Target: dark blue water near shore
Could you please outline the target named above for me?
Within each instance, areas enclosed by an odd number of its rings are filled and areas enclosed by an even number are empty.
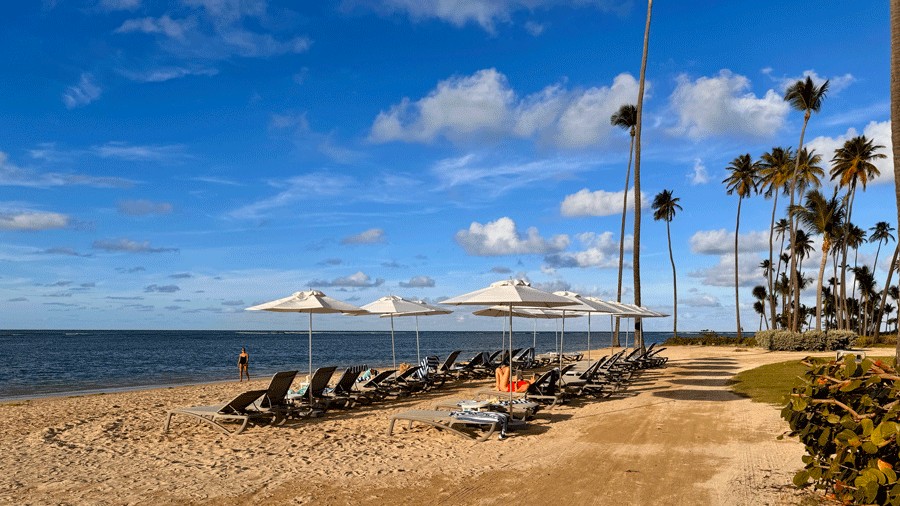
[[[246,346],[251,356],[251,374],[257,377],[269,375],[279,370],[298,369],[304,373],[308,367],[307,336],[306,332],[262,331],[153,331],[27,330],[0,330],[0,349],[3,355],[4,368],[0,380],[0,399],[26,398],[52,394],[71,394],[141,387],[164,386],[237,379],[236,361],[241,346]],[[376,367],[391,363],[391,341],[389,332],[316,332],[313,337],[313,366],[332,365],[340,367],[365,363]],[[500,332],[460,332],[422,331],[420,340],[422,355],[437,355],[443,358],[452,350],[462,349],[461,359],[468,359],[477,351],[500,349]],[[414,362],[416,358],[415,332],[396,332],[397,362]],[[565,350],[584,350],[587,346],[586,332],[566,332]],[[556,350],[556,337],[553,332],[537,332],[537,352]],[[514,346],[531,346],[533,338],[532,332],[523,331],[514,334]],[[592,332],[592,347],[607,346],[611,340],[608,332]],[[646,344],[664,340],[672,334],[647,332]]]

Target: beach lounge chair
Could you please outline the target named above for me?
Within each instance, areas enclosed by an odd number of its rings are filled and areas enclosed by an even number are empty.
[[[325,412],[330,406],[331,400],[326,394],[329,382],[336,369],[333,365],[328,367],[321,367],[316,370],[311,378],[306,390],[298,393],[288,394],[287,398],[293,401],[297,407]]]
[[[230,401],[222,405],[214,406],[198,406],[176,409],[168,411],[163,428],[163,434],[169,430],[172,417],[176,414],[189,415],[215,427],[230,435],[239,434],[245,430],[250,423],[264,420],[268,422],[272,420],[272,414],[251,407],[255,401],[266,394],[266,390],[254,390],[240,394]],[[230,430],[221,422],[238,422],[242,424],[235,429]]]
[[[274,375],[266,391],[259,404],[259,411],[272,413],[274,416],[273,424],[280,425],[286,418],[295,418],[310,414],[310,410],[301,408],[297,406],[287,398],[290,388],[298,372],[297,370],[279,372]]]
[[[371,402],[364,395],[353,390],[353,386],[362,371],[361,369],[348,368],[342,374],[333,388],[327,388],[322,394],[329,399],[331,404],[341,407],[350,408],[360,399],[365,399],[365,402]]]
[[[522,420],[531,419],[540,408],[540,404],[523,398],[513,399],[511,404],[508,398],[502,398],[500,391],[497,396],[483,400],[451,400],[440,402],[435,405],[435,410],[449,410],[453,411],[462,410],[487,411],[495,411],[509,414],[513,419]]]
[[[368,380],[362,383],[358,383],[354,385],[355,391],[365,396],[371,401],[382,400],[390,394],[390,388],[388,385],[388,379],[397,371],[393,369],[389,369],[380,372]]]
[[[441,385],[442,385],[450,378],[454,376],[453,371],[453,366],[461,351],[462,350],[457,350],[450,353],[447,357],[444,362],[439,365],[437,369],[433,373],[434,381],[440,381]]]
[[[489,359],[489,354],[486,352],[478,352],[472,359],[467,362],[464,362],[453,368],[453,372],[460,378],[465,377],[470,378],[480,376],[488,376],[493,373],[493,369],[488,367]]]
[[[441,430],[446,430],[465,438],[474,439],[478,441],[485,441],[499,429],[501,433],[501,439],[505,434],[505,427],[508,423],[509,418],[507,414],[491,412],[448,411],[428,410],[412,410],[395,414],[391,416],[387,434],[391,437],[396,422],[400,420],[407,421],[410,429],[414,422],[425,424]],[[485,428],[487,433],[482,434],[466,432],[461,429],[473,429],[477,430]]]

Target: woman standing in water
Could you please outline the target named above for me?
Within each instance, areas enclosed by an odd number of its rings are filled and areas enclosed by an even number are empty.
[[[239,355],[238,363],[239,371],[240,383],[243,379],[245,373],[248,380],[250,380],[249,371],[249,355],[246,351],[243,346]]]

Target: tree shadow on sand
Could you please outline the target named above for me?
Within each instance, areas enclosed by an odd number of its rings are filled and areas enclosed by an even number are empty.
[[[687,389],[679,389],[677,390],[670,390],[658,392],[653,392],[652,395],[663,398],[675,400],[717,401],[733,401],[742,399],[742,397],[735,394],[734,392],[723,390]]]

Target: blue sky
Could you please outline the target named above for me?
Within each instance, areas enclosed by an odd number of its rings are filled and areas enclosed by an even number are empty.
[[[16,3],[3,19],[0,94],[0,319],[4,328],[134,328],[287,329],[306,326],[296,315],[246,313],[244,307],[312,287],[360,306],[388,293],[437,301],[516,275],[544,288],[565,288],[614,300],[621,200],[628,152],[628,133],[610,126],[608,117],[622,104],[635,102],[646,8],[641,2],[528,0],[414,0],[291,2],[240,0],[48,0]],[[679,328],[734,330],[731,245],[737,201],[721,185],[728,162],[746,152],[756,157],[773,146],[797,146],[802,117],[781,99],[786,84],[806,74],[831,81],[831,93],[808,127],[807,142],[827,157],[848,137],[864,133],[890,149],[887,2],[685,2],[657,2],[653,18],[643,141],[642,186],[647,202],[662,189],[673,189],[683,208],[671,225],[679,280]],[[755,196],[744,203],[741,227],[742,312],[745,330],[757,328],[749,290],[764,280],[757,266],[767,248],[770,201]],[[672,294],[664,225],[644,209],[642,240],[643,303],[656,309],[671,310]],[[890,159],[880,162],[883,175],[855,200],[854,221],[865,228],[895,217]],[[451,316],[422,320],[423,329],[499,328],[499,322],[471,316],[465,308]],[[373,318],[320,317],[323,329],[380,328],[385,324]],[[883,283],[890,246],[879,258],[878,280]],[[873,262],[876,244],[860,249],[860,261]],[[670,329],[671,319],[646,323],[648,329]],[[630,271],[624,300],[632,298]],[[804,263],[814,271],[818,255]]]

